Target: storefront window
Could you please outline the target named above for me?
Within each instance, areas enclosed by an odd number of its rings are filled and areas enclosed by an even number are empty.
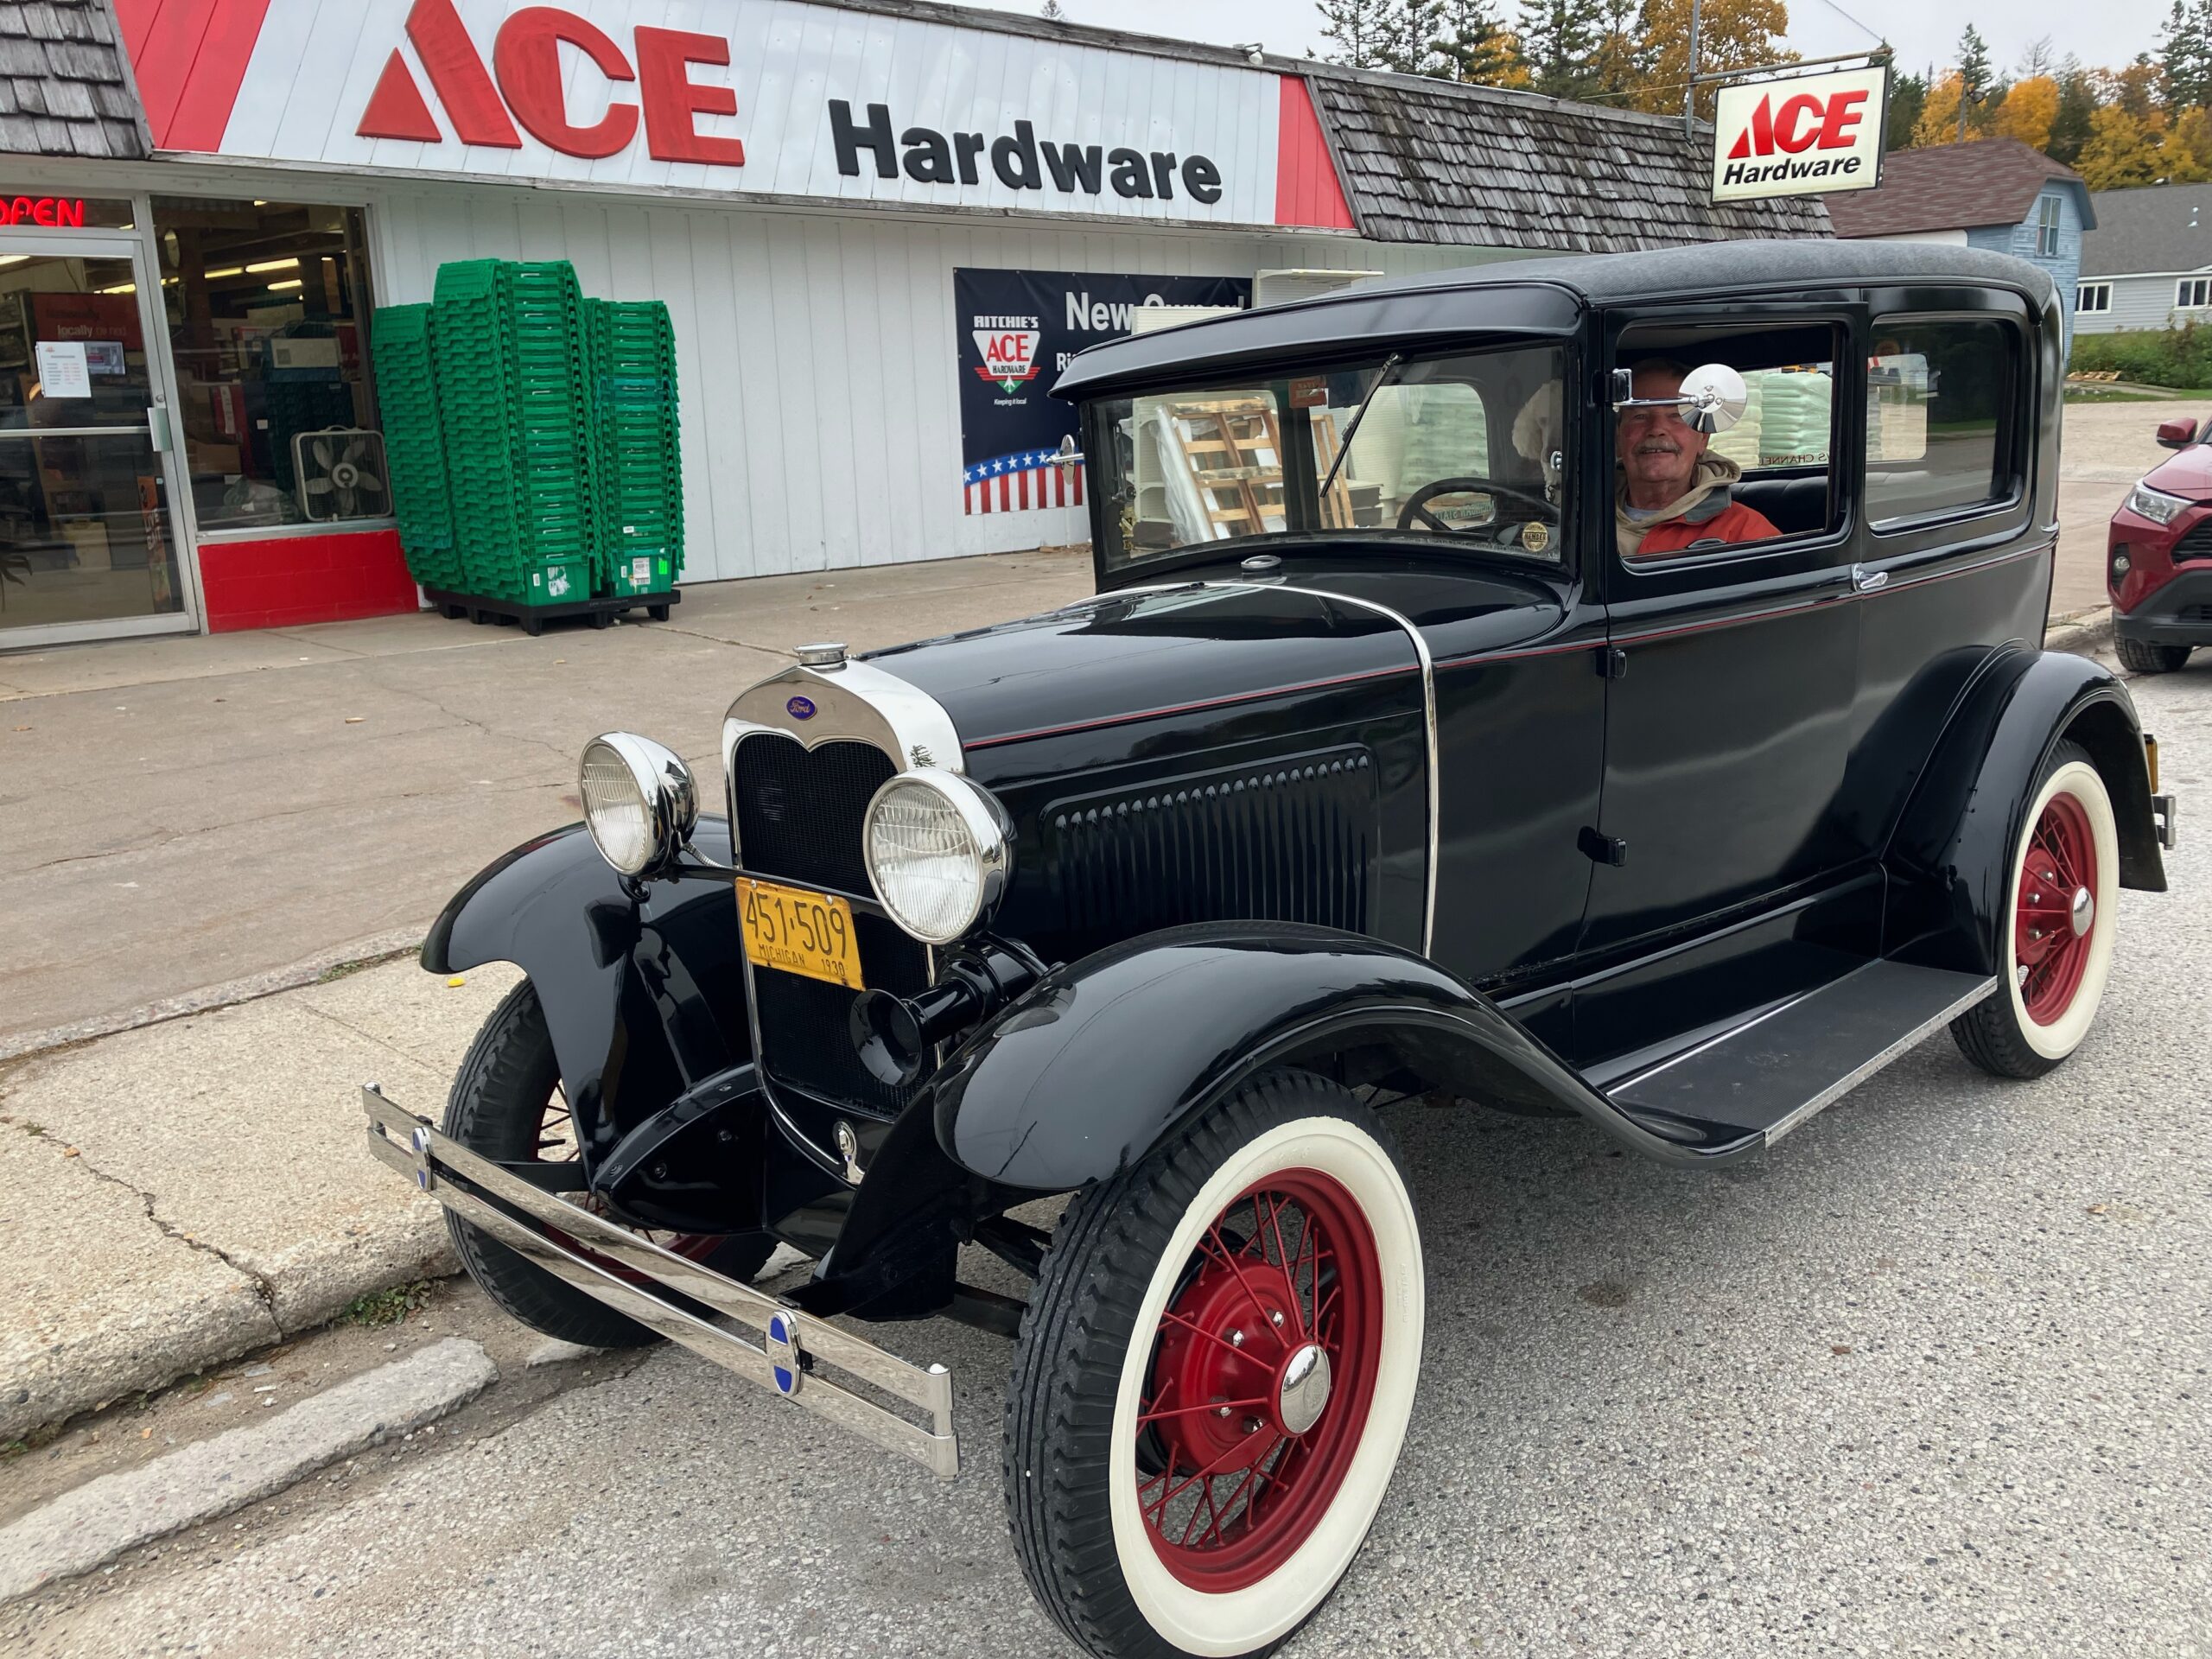
[[[184,457],[200,528],[204,533],[386,517],[391,510],[365,346],[370,296],[362,216],[358,209],[292,203],[155,197],[153,218],[163,268],[163,294],[178,382],[177,411]]]

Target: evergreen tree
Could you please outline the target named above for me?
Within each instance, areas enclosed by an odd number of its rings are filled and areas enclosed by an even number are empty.
[[[1597,44],[1592,22],[1578,0],[1522,0],[1518,35],[1522,54],[1530,72],[1532,90],[1556,98],[1580,99],[1596,90],[1595,57]]]
[[[2056,74],[2059,88],[2058,104],[2045,145],[2045,153],[2064,164],[2074,167],[2092,135],[2092,118],[2098,105],[2096,88],[2090,73],[2070,55],[2059,67]]]
[[[1981,102],[1991,88],[1993,76],[1987,43],[1970,22],[1961,35],[1959,48],[1959,68],[1964,95],[1970,104]]]
[[[1380,46],[1382,67],[1402,73],[1451,78],[1451,67],[1441,59],[1435,45],[1445,12],[1445,0],[1392,0],[1383,8]]]
[[[1065,22],[1068,20],[1066,12],[1059,0],[1044,0],[1039,14],[1046,21]]]
[[[1593,92],[1611,103],[1622,100],[1649,81],[1647,32],[1642,0],[1599,0],[1599,24],[1592,59]]]
[[[1357,69],[1384,68],[1383,42],[1389,14],[1395,9],[1391,0],[1316,0],[1316,8],[1323,19],[1322,37],[1331,44],[1325,60]]]
[[[1914,133],[1924,111],[1933,73],[1932,67],[1923,74],[1893,73],[1891,79],[1887,111],[1886,148],[1891,151],[1910,147],[1913,143]]]
[[[2164,78],[2167,106],[2173,113],[2212,104],[2212,0],[2174,0],[2168,19],[2162,29],[2158,60]]]
[[[1506,85],[1516,81],[1519,59],[1512,37],[1504,30],[1486,0],[1445,0],[1441,30],[1430,44],[1443,76],[1471,85]]]

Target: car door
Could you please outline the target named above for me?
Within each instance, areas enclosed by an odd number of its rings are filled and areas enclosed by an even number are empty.
[[[1766,451],[1753,446],[1744,499],[1802,486],[1827,463],[1824,509],[1778,538],[1653,558],[1624,557],[1605,524],[1607,544],[1590,550],[1604,572],[1610,657],[1603,782],[1598,821],[1585,839],[1596,868],[1580,946],[1599,981],[1577,991],[1579,1049],[1622,1052],[1649,1033],[1616,1028],[1624,960],[1693,946],[1698,938],[1774,912],[1847,879],[1866,861],[1842,798],[1860,652],[1853,565],[1854,474],[1834,458],[1851,455],[1864,418],[1863,378],[1852,360],[1856,309],[1840,300],[1825,319],[1796,313],[1772,319],[1775,329],[1820,321],[1833,346],[1827,365],[1774,371],[1827,376],[1827,440],[1816,455],[1807,435],[1770,418]],[[1637,334],[1693,364],[1757,355],[1758,344],[1707,323],[1711,312],[1637,321]],[[1720,1018],[1752,1001],[1741,986],[1720,987],[1678,975],[1656,1018],[1682,1030],[1695,1023],[1697,997],[1713,997]],[[1878,919],[1879,883],[1862,874],[1866,893],[1854,908],[1869,944]],[[1615,357],[1624,367],[1647,346],[1616,335]]]

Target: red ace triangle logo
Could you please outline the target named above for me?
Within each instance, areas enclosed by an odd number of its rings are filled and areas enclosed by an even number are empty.
[[[697,117],[736,115],[736,94],[728,86],[697,83],[690,77],[692,66],[728,66],[729,42],[720,36],[640,26],[634,30],[635,67],[615,41],[588,20],[550,6],[529,6],[510,15],[499,31],[489,70],[451,0],[414,0],[405,30],[455,137],[466,146],[518,149],[524,145],[518,125],[542,143],[563,154],[593,160],[615,155],[632,143],[642,120],[651,156],[658,160],[741,167],[745,157],[741,140],[698,132]],[[445,135],[404,56],[396,48],[387,59],[356,130],[361,137],[442,144]],[[561,48],[573,47],[612,85],[636,84],[639,101],[612,98],[602,118],[588,127],[569,119]]]

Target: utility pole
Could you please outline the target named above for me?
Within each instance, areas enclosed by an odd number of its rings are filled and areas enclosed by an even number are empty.
[[[1694,124],[1694,102],[1698,67],[1701,13],[1701,0],[1692,0],[1688,50],[1683,118],[1686,140],[1694,143],[1695,140]]]

